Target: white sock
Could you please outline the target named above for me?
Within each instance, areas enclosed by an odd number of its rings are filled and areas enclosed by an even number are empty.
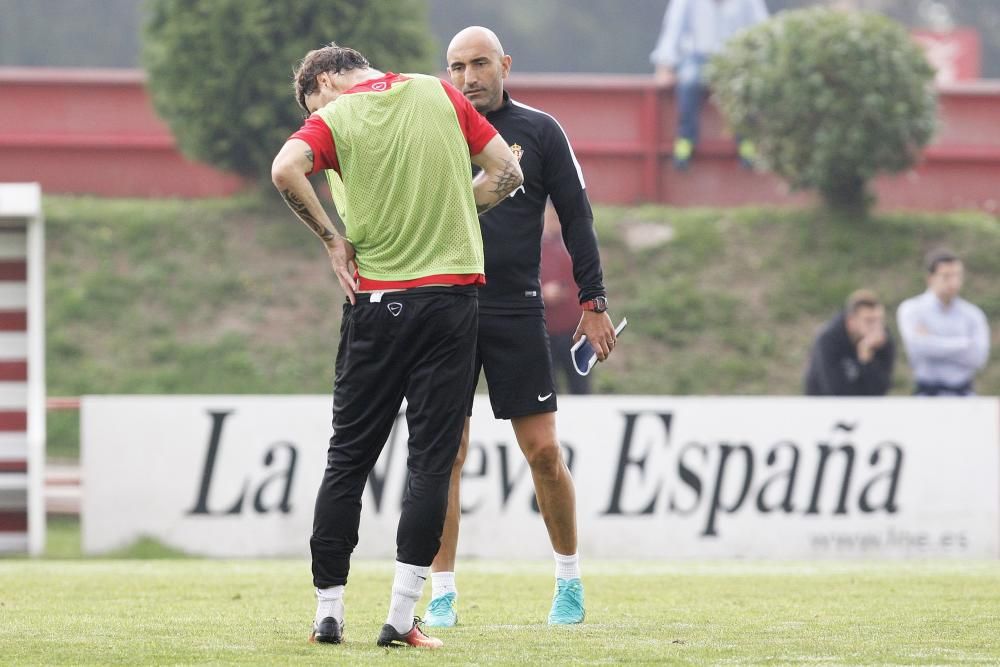
[[[553,552],[556,563],[555,575],[557,579],[568,579],[581,578],[578,554],[564,555]]]
[[[414,611],[416,604],[421,595],[425,581],[430,570],[429,566],[424,567],[407,564],[396,561],[392,594],[388,616],[386,622],[391,625],[399,632],[404,634],[410,631],[413,625]]]
[[[452,592],[457,597],[457,589],[455,581],[455,572],[432,572],[432,598],[437,598]]]
[[[327,617],[332,617],[343,623],[344,618],[344,610],[343,597],[345,588],[344,584],[324,589],[316,588],[316,594],[318,603],[315,620],[317,624]]]

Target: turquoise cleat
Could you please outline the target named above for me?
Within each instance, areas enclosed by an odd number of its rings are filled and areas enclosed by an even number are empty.
[[[547,620],[550,625],[577,624],[583,622],[585,615],[583,586],[579,578],[572,579],[557,579],[551,610]]]
[[[428,605],[425,616],[424,625],[431,627],[453,627],[457,625],[457,603],[456,594],[450,592],[432,599]]]

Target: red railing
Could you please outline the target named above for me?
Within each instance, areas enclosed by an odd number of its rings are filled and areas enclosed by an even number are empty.
[[[80,410],[80,397],[48,397],[46,403],[46,407],[48,411],[55,411]]]
[[[81,470],[78,463],[67,462],[54,464],[48,463],[45,468],[45,502],[46,512],[50,514],[60,514],[79,515],[81,505]],[[48,411],[71,411],[80,409],[80,397],[48,397],[46,401],[46,407]]]
[[[690,171],[681,173],[670,165],[676,114],[672,90],[657,85],[649,77],[628,77],[531,75],[511,78],[508,88],[521,102],[544,109],[559,119],[573,143],[585,173],[593,201],[626,204],[657,202],[681,206],[803,202],[807,197],[790,194],[784,183],[772,176],[748,172],[737,165],[735,148],[722,119],[709,101],[703,111],[701,144]],[[905,174],[877,179],[876,187],[882,206],[891,208],[946,210],[960,208],[975,208],[996,213],[1000,206],[1000,81],[980,81],[940,87],[940,117],[937,135],[918,166]]]
[[[39,180],[46,192],[89,193],[107,196],[219,196],[231,194],[245,184],[240,178],[185,159],[177,150],[169,128],[153,113],[141,71],[0,68],[0,180]],[[683,174],[672,169],[669,156],[675,128],[672,90],[656,85],[649,76],[547,75],[513,75],[507,86],[519,101],[545,110],[559,119],[573,143],[585,173],[591,198],[596,202],[626,204],[653,202],[684,206],[722,206],[761,203],[785,204],[806,201],[806,196],[790,194],[779,179],[739,169],[722,120],[710,104],[706,105],[702,127],[704,137],[692,168]],[[1000,81],[949,85],[940,89],[941,109],[938,135],[917,168],[903,175],[880,178],[875,185],[884,208],[935,209],[975,208],[996,213],[1000,203]]]

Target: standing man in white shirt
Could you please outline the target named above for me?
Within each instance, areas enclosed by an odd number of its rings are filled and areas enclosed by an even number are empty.
[[[964,268],[960,257],[947,250],[934,250],[927,257],[926,264],[928,289],[922,294],[906,300],[898,308],[897,323],[916,382],[915,394],[925,396],[966,396],[974,394],[973,384],[976,373],[985,366],[989,355],[990,334],[986,316],[980,308],[959,297],[964,277]]]

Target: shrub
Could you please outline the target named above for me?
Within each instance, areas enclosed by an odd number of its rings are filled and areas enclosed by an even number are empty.
[[[373,67],[395,71],[428,71],[434,63],[424,0],[283,0],[152,0],[144,33],[143,58],[156,111],[169,123],[182,151],[190,157],[257,179],[267,179],[272,159],[288,136],[301,125],[302,114],[292,96],[291,69],[308,51],[333,41],[355,48],[367,56]]]
[[[816,8],[781,13],[771,20],[735,37],[723,52],[711,62],[708,75],[715,99],[735,133],[756,143],[763,167],[772,170],[796,189],[816,189],[833,208],[863,209],[872,201],[867,184],[879,172],[900,172],[913,165],[933,134],[936,117],[936,97],[932,87],[933,71],[920,49],[902,27],[887,18],[873,14]]]

